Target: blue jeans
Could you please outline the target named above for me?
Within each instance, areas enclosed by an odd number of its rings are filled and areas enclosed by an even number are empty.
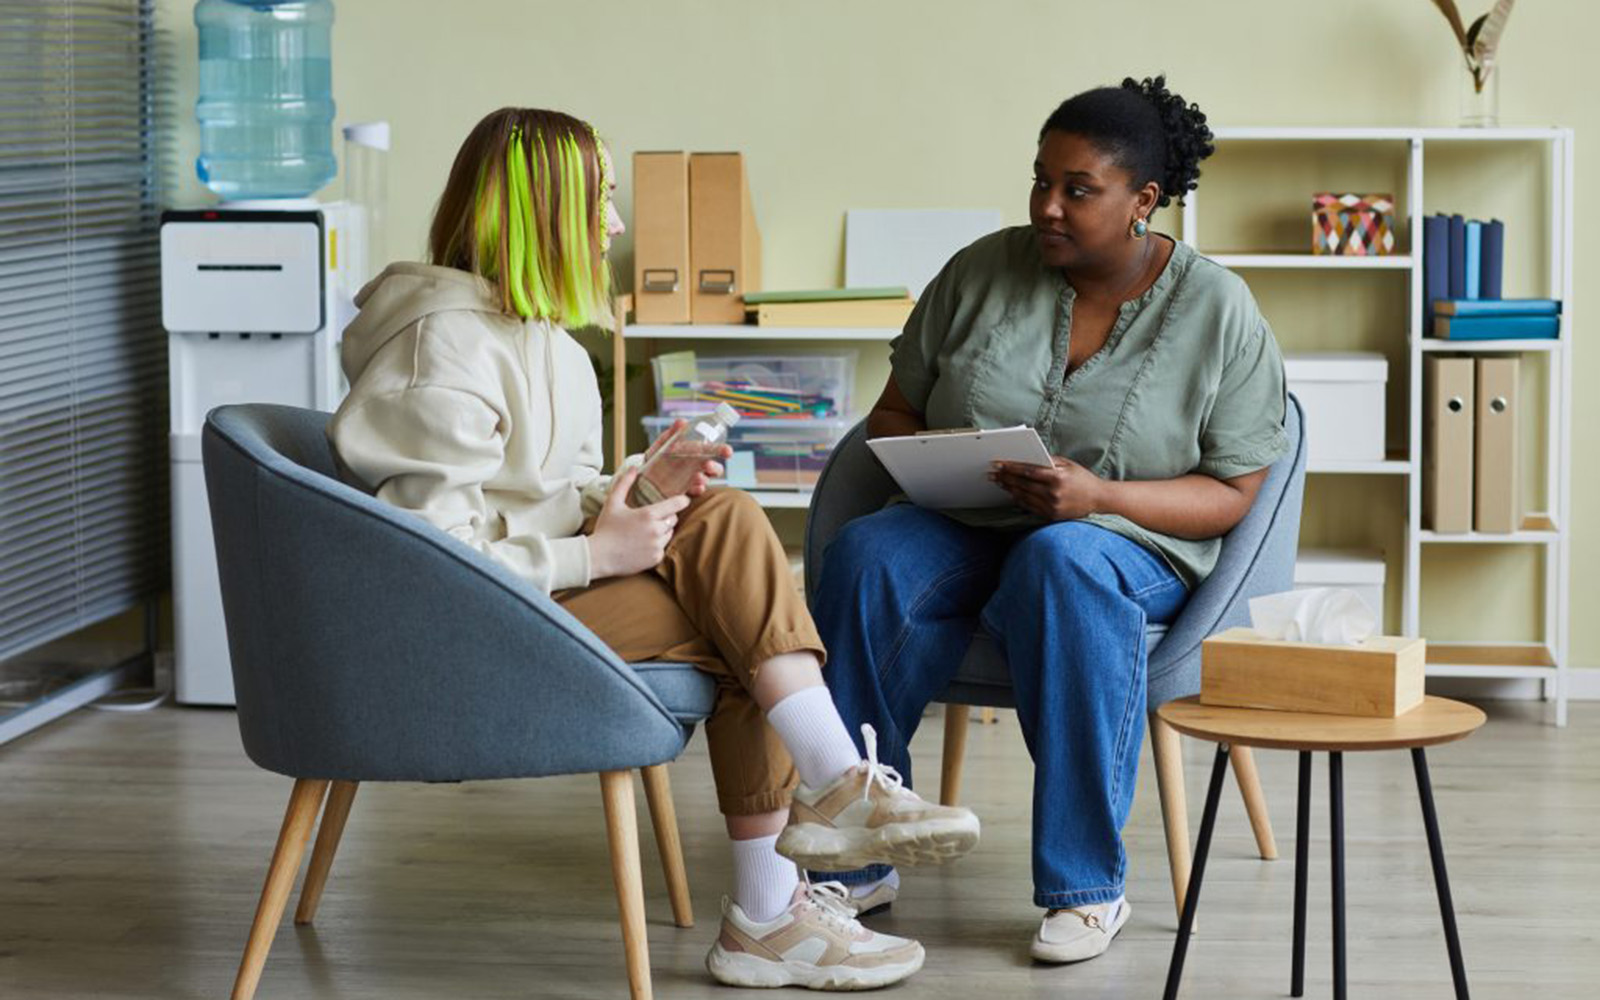
[[[1161,558],[1130,540],[1088,522],[1060,522],[1029,530],[1007,531],[969,527],[933,511],[900,503],[847,524],[829,546],[812,610],[829,655],[825,676],[843,720],[858,740],[862,722],[876,729],[879,759],[912,780],[908,746],[926,705],[945,691],[979,630],[995,638],[1010,668],[1019,721],[1035,765],[1032,826],[1035,903],[1043,908],[1071,907],[1114,900],[1124,893],[1126,858],[1120,834],[1131,810],[1146,714],[1146,623],[1170,623],[1187,601],[1188,590]],[[883,877],[887,867],[878,866],[828,877],[852,884]]]

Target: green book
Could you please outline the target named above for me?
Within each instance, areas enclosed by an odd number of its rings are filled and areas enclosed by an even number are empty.
[[[909,297],[909,290],[902,286],[892,287],[848,288],[805,290],[751,292],[743,296],[744,302],[750,306],[781,303],[847,301],[892,299],[904,299]]]

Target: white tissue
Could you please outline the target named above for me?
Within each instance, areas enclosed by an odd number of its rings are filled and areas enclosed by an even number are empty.
[[[1374,634],[1377,627],[1377,616],[1361,596],[1352,590],[1340,588],[1312,588],[1254,598],[1248,601],[1253,629],[1265,638],[1284,641],[1345,645],[1358,644]]]

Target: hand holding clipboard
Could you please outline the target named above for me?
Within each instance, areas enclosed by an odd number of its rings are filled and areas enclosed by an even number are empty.
[[[869,439],[867,443],[903,491],[917,505],[934,509],[1009,507],[1016,505],[1013,495],[990,479],[992,462],[1005,461],[1052,467],[1053,460],[1034,428],[1019,426],[999,429],[950,432]]]

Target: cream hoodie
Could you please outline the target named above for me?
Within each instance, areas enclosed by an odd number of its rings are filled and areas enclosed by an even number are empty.
[[[588,585],[592,581],[588,540],[578,532],[584,517],[600,510],[611,479],[601,475],[603,420],[598,388],[588,353],[563,329],[545,321],[523,321],[501,312],[487,282],[461,270],[411,263],[395,263],[362,289],[356,300],[361,312],[344,333],[342,365],[352,389],[329,424],[328,437],[349,478],[381,500],[415,513],[547,591]]]

